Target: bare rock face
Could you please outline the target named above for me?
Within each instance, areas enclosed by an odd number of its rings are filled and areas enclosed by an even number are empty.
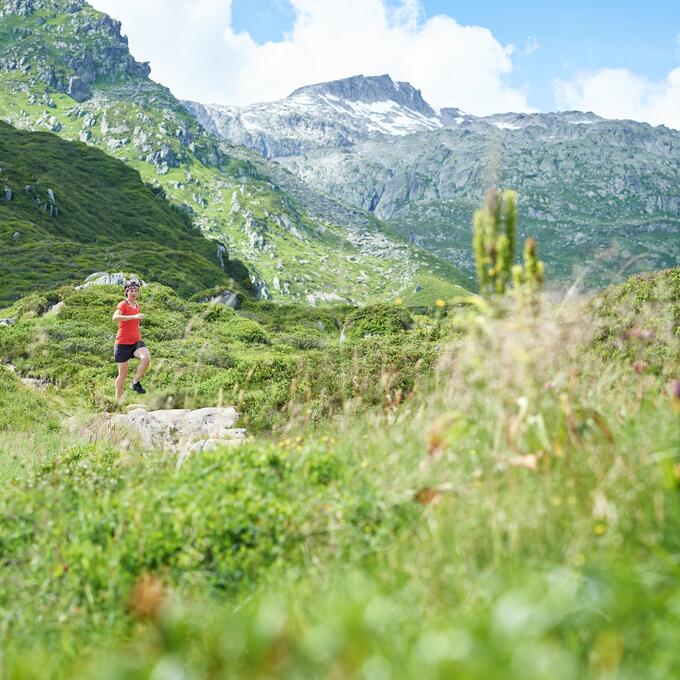
[[[221,445],[230,445],[242,442],[246,436],[246,430],[234,427],[239,415],[233,407],[209,407],[195,410],[185,409],[175,409],[148,411],[144,406],[140,405],[125,414],[117,414],[111,417],[104,429],[110,432],[122,434],[130,441],[138,442],[141,448],[167,450],[173,452],[190,452],[214,448]]]
[[[77,76],[72,76],[69,80],[67,93],[77,102],[83,102],[91,97],[91,82],[88,82],[87,80]]]

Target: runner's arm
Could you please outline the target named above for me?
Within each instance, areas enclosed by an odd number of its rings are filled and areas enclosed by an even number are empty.
[[[132,315],[123,315],[117,310],[112,317],[112,322],[121,322],[133,320],[140,320],[144,318],[142,313]]]

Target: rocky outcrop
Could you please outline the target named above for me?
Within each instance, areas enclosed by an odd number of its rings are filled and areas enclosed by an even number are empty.
[[[59,22],[40,21],[45,38],[52,42],[55,49],[49,60],[24,45],[18,39],[3,57],[1,66],[8,70],[22,70],[36,73],[41,81],[51,89],[67,94],[80,103],[87,100],[92,96],[91,88],[97,78],[108,79],[124,76],[148,76],[150,72],[149,64],[137,62],[129,53],[127,38],[121,34],[121,23],[107,16],[93,11],[81,0],[0,0],[0,17],[12,15],[26,17],[38,10],[52,12],[53,17],[67,16],[72,29],[80,38],[77,44],[68,45],[64,42],[63,27]],[[33,31],[19,29],[21,35],[16,34],[17,38],[28,38]],[[58,57],[58,62],[54,62],[54,54]]]
[[[79,102],[85,101],[91,97],[91,91],[90,86],[93,81],[87,81],[81,77],[77,76],[72,76],[69,80],[67,92],[73,99]]]
[[[146,156],[146,162],[154,166],[156,170],[157,174],[161,175],[169,173],[169,168],[178,166],[178,158],[174,151],[170,145],[163,145],[160,149],[153,152]]]
[[[413,87],[410,83],[401,81],[395,82],[387,73],[379,76],[369,76],[359,75],[333,81],[309,85],[299,88],[289,95],[290,99],[301,95],[330,96],[343,100],[355,102],[372,103],[391,101],[404,108],[421,114],[428,118],[434,118],[436,114],[432,107],[423,99],[421,91]]]
[[[94,285],[108,285],[123,286],[128,280],[133,279],[139,281],[143,286],[146,283],[134,274],[119,272],[115,273],[99,272],[95,272],[87,277],[83,283],[75,288],[81,290]]]
[[[186,409],[148,410],[144,405],[135,405],[128,413],[106,416],[99,424],[99,432],[110,436],[117,435],[123,438],[120,442],[128,446],[137,445],[144,449],[163,450],[181,454],[182,458],[190,453],[222,446],[229,446],[242,443],[246,437],[245,429],[234,427],[239,417],[234,407],[208,407],[194,410]]]

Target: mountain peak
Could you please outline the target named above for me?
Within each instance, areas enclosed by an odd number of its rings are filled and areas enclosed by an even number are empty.
[[[376,76],[357,75],[337,80],[309,85],[299,88],[289,95],[289,99],[305,94],[318,95],[328,95],[355,102],[373,103],[384,101],[392,101],[400,105],[429,117],[436,115],[433,109],[423,98],[420,91],[413,87],[410,83],[402,81],[396,82],[387,74]]]

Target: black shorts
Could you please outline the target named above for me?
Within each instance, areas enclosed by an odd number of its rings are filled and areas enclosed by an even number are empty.
[[[136,350],[142,347],[146,347],[145,343],[141,340],[133,344],[114,344],[114,361],[117,363],[123,363],[128,361],[133,357]]]

